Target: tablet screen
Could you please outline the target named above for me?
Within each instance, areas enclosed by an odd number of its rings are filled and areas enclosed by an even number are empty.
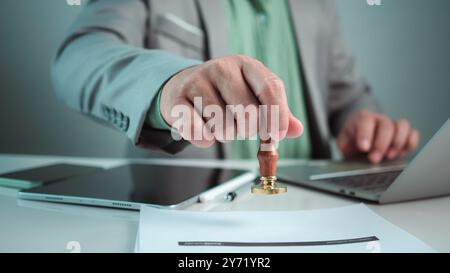
[[[48,195],[77,197],[130,202],[166,206],[176,205],[201,193],[209,189],[245,173],[245,171],[225,169],[220,169],[197,167],[168,166],[160,165],[135,164],[131,164],[97,172],[91,175],[87,175],[70,179],[57,183],[23,191],[23,192]]]

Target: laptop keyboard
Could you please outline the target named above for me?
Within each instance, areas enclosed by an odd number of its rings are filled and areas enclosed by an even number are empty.
[[[342,188],[347,189],[361,190],[367,192],[372,192],[376,193],[385,191],[393,182],[396,178],[402,171],[390,171],[388,172],[378,173],[359,175],[340,177],[326,179],[320,180],[326,182],[335,184]]]

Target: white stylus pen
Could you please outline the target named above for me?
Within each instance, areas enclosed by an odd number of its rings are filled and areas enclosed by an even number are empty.
[[[199,195],[199,202],[203,203],[221,198],[225,197],[228,193],[233,192],[244,185],[252,182],[256,177],[256,173],[248,172],[230,180],[227,182],[214,188],[207,191]]]

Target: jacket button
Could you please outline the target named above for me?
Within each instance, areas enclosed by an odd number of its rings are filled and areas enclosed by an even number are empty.
[[[121,121],[119,117],[117,116],[116,115],[113,119],[113,121],[112,121],[115,126],[120,127],[121,123]]]
[[[102,106],[102,111],[105,118],[109,119],[110,115],[110,109],[108,107],[104,106]]]
[[[123,131],[127,131],[129,127],[129,119],[128,117],[124,117],[124,119],[122,121],[121,128]]]

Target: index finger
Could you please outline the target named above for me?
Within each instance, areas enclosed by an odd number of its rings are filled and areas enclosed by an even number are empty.
[[[276,140],[280,140],[286,137],[287,132],[289,128],[290,112],[286,96],[283,82],[273,73],[261,63],[255,60],[256,61],[244,61],[242,65],[242,71],[245,78],[255,96],[262,105],[267,105],[267,115],[268,119],[264,122],[267,122],[266,126],[271,137]],[[272,132],[272,120],[270,119],[272,116],[272,106],[278,106],[279,113],[278,120],[278,132]],[[272,135],[275,133],[279,135]]]

